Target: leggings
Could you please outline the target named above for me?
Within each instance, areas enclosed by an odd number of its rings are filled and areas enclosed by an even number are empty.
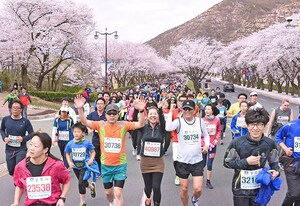
[[[5,150],[6,154],[6,162],[9,173],[9,175],[13,176],[14,172],[15,166],[26,157],[27,149],[25,148],[26,149],[14,150],[9,150],[7,149]]]
[[[86,194],[86,187],[90,186],[89,185],[89,183],[85,180],[83,180],[84,175],[86,170],[88,169],[84,168],[79,170],[77,169],[73,169],[74,172],[78,180],[78,185],[79,193],[82,194]]]
[[[288,190],[286,194],[285,198],[282,204],[282,206],[300,206],[300,192],[299,188],[300,180],[300,174],[295,172],[295,168],[293,167],[289,167],[285,169],[285,172]]]
[[[205,154],[203,153],[202,152],[203,160],[203,167],[205,167],[207,163],[207,169],[208,171],[212,171],[213,162],[215,157],[216,151],[216,145],[211,151],[207,151],[209,152]]]
[[[61,155],[63,159],[64,165],[66,168],[70,168],[69,167],[66,157],[65,148],[68,142],[66,141],[58,141],[58,146],[60,150]]]
[[[154,172],[152,173],[143,173],[142,175],[144,180],[145,188],[144,190],[147,197],[148,198],[150,198],[152,190],[153,190],[153,200],[155,205],[159,205],[161,200],[161,183],[163,175],[163,173],[158,172]]]

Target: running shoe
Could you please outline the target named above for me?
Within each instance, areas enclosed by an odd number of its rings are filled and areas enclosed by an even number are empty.
[[[151,196],[149,199],[148,197],[145,201],[145,206],[151,206]]]
[[[191,201],[193,206],[200,206],[199,200],[197,199],[196,201],[192,195]]]
[[[137,162],[138,161],[142,160],[141,159],[140,155],[136,155]]]
[[[87,204],[86,203],[82,203],[81,201],[81,204],[80,202],[78,206],[87,206]]]
[[[180,180],[178,176],[176,176],[175,179],[175,185],[178,186],[180,185]]]
[[[132,154],[133,156],[137,155],[137,150],[135,149],[133,149]]]
[[[213,189],[214,188],[211,183],[210,180],[207,180],[206,183],[206,187],[209,189]]]
[[[95,182],[91,182],[91,184],[93,187],[93,189],[90,189],[90,193],[92,198],[95,198],[96,196],[96,183]]]

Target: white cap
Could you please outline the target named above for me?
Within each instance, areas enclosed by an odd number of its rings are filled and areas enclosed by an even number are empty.
[[[252,92],[251,91],[250,96],[254,96],[254,95],[258,96],[257,92],[253,91],[255,92]]]
[[[62,106],[60,109],[60,111],[62,111],[69,112],[69,108],[66,106]]]

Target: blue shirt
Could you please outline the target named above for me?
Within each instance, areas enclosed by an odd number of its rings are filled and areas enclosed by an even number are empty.
[[[95,112],[90,112],[92,113],[88,114],[87,119],[89,120],[98,121],[103,120],[105,121],[106,119],[104,110],[101,116],[98,115],[97,111],[93,111]],[[94,130],[93,133],[92,141],[94,141],[92,142],[97,141],[100,145],[99,134],[98,136],[98,131]]]
[[[292,148],[293,152],[292,157],[295,158],[300,158],[300,119],[296,119],[286,124],[279,129],[275,135],[275,139],[278,144],[282,143],[282,142],[288,147]]]
[[[56,127],[57,127],[57,132],[56,136],[58,136],[58,141],[62,141],[67,142],[73,139],[74,138],[72,130],[72,127],[74,123],[73,119],[70,116],[69,119],[61,120],[60,117],[57,117],[54,121],[53,126]]]
[[[238,119],[241,115],[240,116],[240,111],[239,113],[235,115],[232,119],[231,124],[231,130],[234,134],[234,138],[240,137],[246,135],[248,133],[248,129],[246,126],[246,128],[239,126]],[[239,133],[236,132],[239,131]]]
[[[71,155],[71,158],[74,164],[74,168],[77,169],[81,169],[86,167],[85,164],[85,162],[89,160],[91,156],[90,153],[95,148],[91,143],[91,142],[85,139],[84,138],[83,142],[77,143],[73,140],[69,142],[68,143],[65,148],[65,152]]]

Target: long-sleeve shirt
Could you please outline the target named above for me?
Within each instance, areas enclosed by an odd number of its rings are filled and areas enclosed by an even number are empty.
[[[11,150],[17,150],[26,149],[26,143],[30,138],[30,134],[33,133],[33,128],[31,122],[27,119],[23,117],[20,119],[12,119],[11,116],[5,116],[2,121],[0,133],[2,137],[3,141],[7,137],[11,139],[11,143],[7,144],[6,145],[6,149]],[[20,144],[15,141],[16,136],[20,136],[24,139],[23,140]]]

